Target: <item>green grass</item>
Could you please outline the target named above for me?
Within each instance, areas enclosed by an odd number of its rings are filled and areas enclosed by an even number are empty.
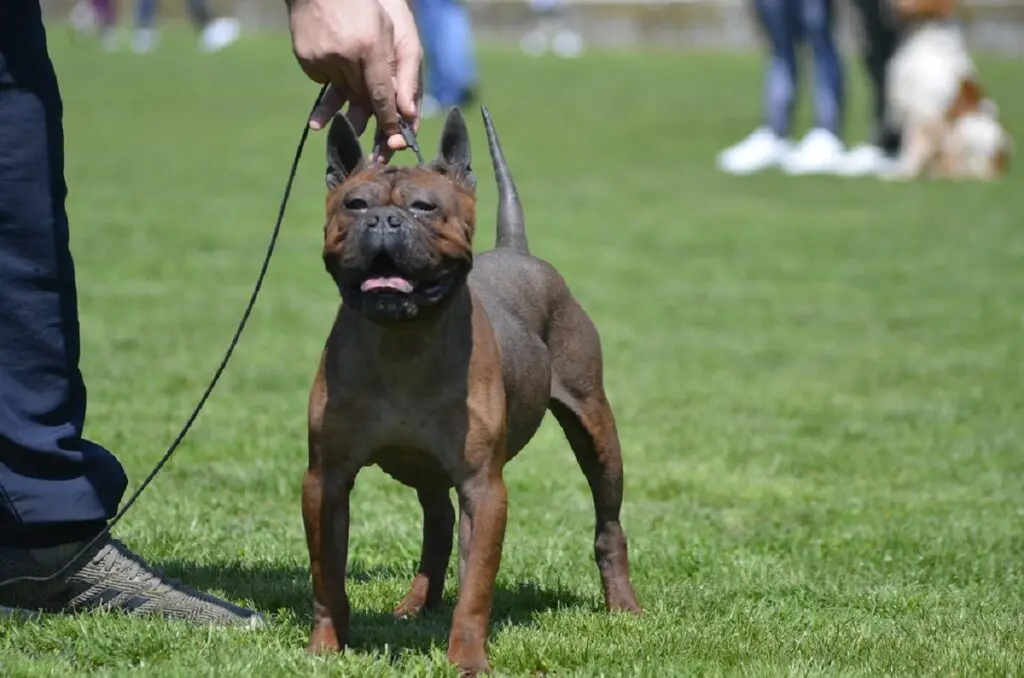
[[[533,250],[559,267],[603,334],[608,390],[620,424],[626,475],[625,523],[643,619],[605,615],[592,554],[592,509],[584,480],[552,417],[506,472],[511,512],[489,648],[493,666],[506,675],[857,674],[1019,675],[1024,672],[1022,622],[1024,531],[1024,241],[1019,171],[999,185],[909,184],[767,175],[740,180],[715,172],[713,153],[748,132],[758,111],[761,65],[756,56],[592,55],[574,62],[529,59],[490,48],[481,54],[484,91],[524,198]],[[80,291],[84,369],[91,393],[88,433],[120,455],[136,487],[181,425],[221,356],[256,275],[305,114],[316,91],[293,63],[286,36],[254,38],[216,57],[198,56],[184,35],[148,57],[103,54],[53,31],[51,40],[65,99],[70,212]],[[388,612],[405,591],[418,556],[420,520],[414,493],[370,468],[361,475],[354,497],[350,558],[354,651],[322,660],[303,654],[310,621],[310,589],[299,507],[308,390],[337,299],[321,263],[323,136],[311,136],[264,294],[227,375],[178,455],[117,531],[128,544],[176,576],[269,614],[269,627],[253,633],[195,630],[180,624],[95,615],[0,626],[0,665],[6,675],[452,675],[444,657],[454,589],[451,576],[444,611],[420,622],[393,622]],[[1024,114],[1018,67],[1013,62],[983,61],[984,74],[1012,125]],[[859,141],[868,111],[859,63],[851,59],[850,140]],[[481,170],[479,248],[493,243],[494,187]],[[479,167],[488,168],[479,119],[470,117]],[[421,135],[427,150],[435,146],[440,125],[430,120]]]

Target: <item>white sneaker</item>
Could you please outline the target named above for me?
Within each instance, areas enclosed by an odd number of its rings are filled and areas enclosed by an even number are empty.
[[[84,36],[91,36],[97,31],[99,23],[99,18],[98,14],[92,5],[85,0],[81,0],[72,7],[69,15],[69,19],[72,26],[77,33]]]
[[[132,39],[132,51],[138,54],[147,53],[153,51],[156,47],[159,41],[159,32],[155,29],[137,29],[134,33]]]
[[[107,52],[116,52],[120,50],[123,36],[121,32],[115,28],[112,28],[106,32],[101,39],[102,49]]]
[[[845,147],[841,140],[835,135],[827,130],[820,128],[815,128],[808,132],[798,145],[792,150],[782,162],[782,168],[785,173],[792,175],[817,174],[825,174],[837,172],[845,157]]]
[[[717,156],[716,163],[720,170],[735,175],[745,175],[761,171],[778,165],[786,157],[790,150],[790,142],[778,136],[768,128],[762,126],[740,142],[724,150]]]
[[[578,57],[582,51],[583,47],[583,39],[577,32],[567,29],[560,29],[552,39],[551,46],[554,53],[559,57],[568,59]]]
[[[230,45],[239,39],[241,28],[239,20],[233,17],[221,17],[210,22],[202,31],[199,42],[199,49],[203,52],[216,52]]]
[[[837,173],[843,176],[863,176],[870,175],[879,176],[889,171],[895,165],[895,160],[887,156],[880,147],[868,144],[863,144],[849,151],[840,165],[837,169]]]
[[[525,34],[521,39],[519,45],[523,53],[529,56],[536,57],[540,56],[546,52],[548,48],[548,37],[543,29],[537,28]]]

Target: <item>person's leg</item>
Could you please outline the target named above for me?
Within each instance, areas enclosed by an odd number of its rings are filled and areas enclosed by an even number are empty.
[[[79,367],[79,334],[74,266],[70,250],[65,198],[62,104],[55,73],[49,58],[38,0],[7,0],[0,4],[0,171],[0,582],[12,577],[45,575],[61,566],[115,514],[128,482],[121,466],[113,454],[83,437],[87,394]],[[116,541],[105,539],[60,581],[50,585],[0,585],[0,607],[58,610],[70,607],[91,607],[105,602],[129,611],[158,613],[210,621],[237,621],[251,617],[248,611],[174,587]]]
[[[419,29],[424,55],[424,94],[420,113],[422,118],[427,118],[438,115],[441,110],[441,106],[434,93],[441,79],[438,69],[438,47],[439,41],[438,34],[441,29],[439,14],[436,10],[436,0],[413,0],[411,5],[415,13],[416,21]]]
[[[476,83],[476,68],[471,24],[467,7],[456,0],[416,0],[416,10],[427,63],[427,93],[441,109],[460,104],[466,104],[473,95],[472,89]]]
[[[132,50],[137,53],[146,53],[155,49],[159,40],[159,33],[156,27],[158,5],[157,0],[135,0],[135,25],[132,40]]]
[[[118,34],[117,30],[118,12],[118,3],[114,0],[91,0],[93,7],[99,18],[99,30],[101,42],[107,51],[115,51],[118,47]]]
[[[563,58],[576,58],[583,50],[583,37],[568,24],[567,0],[529,0],[531,14],[535,21],[535,26],[520,39],[520,47],[524,53],[533,56],[538,56],[544,53],[550,45],[554,54]]]
[[[771,50],[764,82],[764,109],[765,123],[777,136],[785,138],[790,136],[793,110],[795,105],[798,80],[797,47],[799,39],[799,25],[796,20],[794,3],[800,0],[756,0],[757,12],[768,38]]]
[[[47,547],[66,540],[66,534],[51,535],[50,525],[60,525],[59,531],[79,531],[69,525],[86,523],[80,535],[94,534],[116,510],[127,482],[121,466],[109,452],[82,438],[86,407],[86,391],[79,368],[79,342],[75,278],[64,205],[62,106],[53,69],[47,60],[37,57],[46,51],[43,33],[31,24],[31,14],[23,9],[29,0],[15,0],[5,6],[0,28],[0,163],[0,541],[42,540]]]
[[[869,142],[881,148],[884,153],[891,156],[897,155],[900,147],[900,130],[888,120],[886,88],[888,64],[898,45],[899,31],[895,21],[885,13],[884,4],[885,0],[854,0],[854,5],[861,17],[863,32],[863,60],[868,74],[872,97],[872,129]]]
[[[841,139],[844,97],[844,83],[842,63],[836,48],[833,35],[832,0],[795,0],[801,34],[811,48],[815,64],[814,111],[814,125],[783,163],[783,170],[790,174],[832,173],[840,171],[845,158],[846,149]]]
[[[110,29],[115,25],[117,13],[116,2],[113,0],[92,0],[93,6],[99,18],[101,29]]]
[[[442,19],[437,54],[440,77],[445,86],[439,101],[445,106],[466,105],[473,96],[473,91],[477,78],[476,64],[471,22],[468,8],[463,0],[428,0],[440,3],[439,14]]]
[[[800,0],[754,0],[754,9],[769,46],[769,52],[764,80],[763,99],[763,124],[745,139],[721,152],[717,159],[719,169],[734,174],[746,174],[763,170],[780,164],[788,153],[793,109],[796,101],[798,76],[797,47],[799,40],[799,26],[794,4]]]
[[[186,0],[186,9],[193,24],[196,28],[201,29],[205,27],[210,23],[212,15],[205,0]]]
[[[193,25],[200,32],[199,43],[199,50],[206,52],[216,52],[226,47],[238,40],[241,30],[241,25],[237,18],[230,16],[224,16],[214,19],[206,0],[187,0],[187,10]]]
[[[842,137],[842,129],[844,106],[844,81],[843,66],[834,41],[833,0],[800,0],[801,25],[812,50],[815,65],[814,110],[815,127],[826,130],[838,137]]]
[[[136,0],[135,7],[135,29],[142,30],[153,29],[156,21],[156,14],[158,7],[157,0]]]

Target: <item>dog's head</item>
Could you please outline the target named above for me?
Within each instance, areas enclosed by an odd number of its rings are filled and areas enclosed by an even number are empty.
[[[469,134],[459,110],[453,108],[445,123],[436,160],[424,166],[399,167],[367,162],[350,122],[340,113],[332,122],[327,141],[327,209],[323,257],[327,270],[338,285],[344,304],[380,325],[427,319],[439,312],[464,284],[472,265],[472,240],[475,228],[475,180],[472,172]]]
[[[955,0],[890,0],[891,7],[899,21],[907,23],[916,21],[933,20],[944,20],[953,18],[955,10]]]

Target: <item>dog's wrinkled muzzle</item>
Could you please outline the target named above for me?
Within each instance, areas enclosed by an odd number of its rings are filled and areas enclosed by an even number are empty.
[[[394,258],[406,244],[410,234],[410,225],[406,216],[396,209],[390,208],[383,208],[369,213],[359,224],[360,231],[359,240],[362,251],[368,259],[372,259],[381,253],[386,253]]]

